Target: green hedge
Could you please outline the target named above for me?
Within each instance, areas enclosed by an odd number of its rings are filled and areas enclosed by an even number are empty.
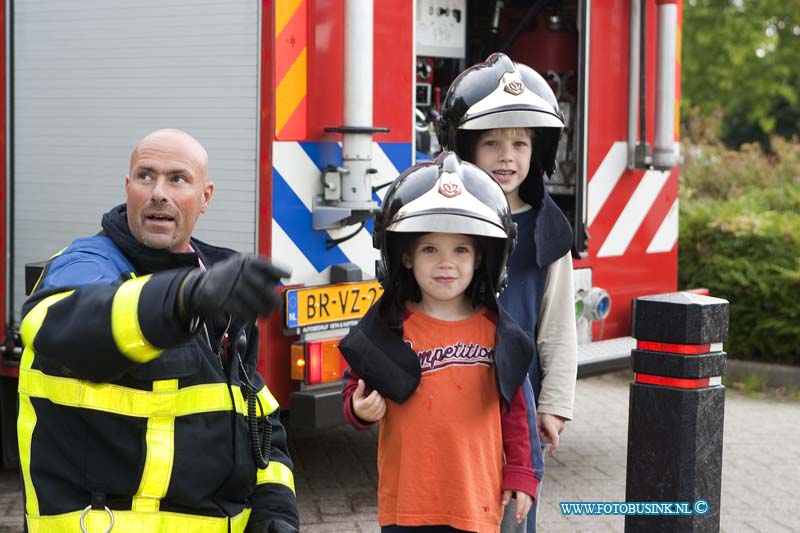
[[[767,157],[755,146],[746,146],[736,153],[714,144],[684,146],[686,159],[681,178],[679,257],[679,287],[708,287],[712,295],[729,300],[731,304],[729,336],[724,348],[731,357],[800,366],[800,158],[797,144],[775,140],[779,150]]]

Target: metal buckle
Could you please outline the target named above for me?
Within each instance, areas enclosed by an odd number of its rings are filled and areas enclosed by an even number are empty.
[[[82,533],[92,533],[87,530],[84,522],[86,516],[91,509],[92,511],[92,505],[88,505],[82,512],[79,523]],[[106,506],[104,506],[105,511],[107,512],[110,518],[110,523],[107,529],[103,533],[109,533],[112,529],[114,525],[114,515],[112,511]]]

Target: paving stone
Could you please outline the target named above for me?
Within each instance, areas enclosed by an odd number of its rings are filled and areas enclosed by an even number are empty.
[[[375,523],[374,516],[372,519],[364,522],[357,522],[357,526],[359,527],[359,533],[380,533],[380,527]]]

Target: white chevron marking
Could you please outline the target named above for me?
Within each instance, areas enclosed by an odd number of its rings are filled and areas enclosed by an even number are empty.
[[[627,144],[624,142],[616,142],[611,147],[597,170],[588,184],[587,227],[591,227],[598,213],[606,202],[625,169],[627,164]]]
[[[273,142],[273,165],[296,195],[301,200],[308,211],[312,209],[313,195],[322,194],[320,171],[312,160],[297,142],[284,142]]]
[[[393,181],[404,169],[397,169],[387,155],[383,151],[376,142],[373,146],[373,166],[378,172],[377,177],[372,185],[381,185],[385,183]],[[378,196],[382,199],[389,186],[382,188],[377,192]]]
[[[321,194],[320,172],[314,162],[297,142],[274,142],[273,147],[273,165],[310,213],[312,209],[313,196]],[[374,264],[380,253],[372,247],[372,235],[364,228],[355,236],[339,244],[339,248],[351,262],[356,264],[369,275],[374,275]],[[398,171],[378,143],[373,143],[373,166],[377,169],[380,182],[387,181],[397,176]],[[355,225],[344,228],[328,230],[328,235],[334,239],[347,235],[355,230]],[[293,274],[292,282],[307,281],[305,277],[298,277]],[[303,260],[316,274],[316,271],[303,255]],[[290,241],[288,235],[282,233],[286,240]],[[272,239],[277,239],[275,231]],[[301,251],[292,243],[295,250]]]
[[[669,176],[669,171],[647,171],[630,198],[599,251],[596,257],[603,257],[620,256],[624,254],[636,232],[639,228]]]
[[[352,262],[356,264],[364,271],[371,276],[374,276],[375,261],[379,256],[379,251],[374,249],[372,243],[372,236],[366,229],[362,229],[356,236],[338,244],[340,249],[348,258]],[[333,239],[352,233],[355,229],[355,226],[350,226],[342,229],[330,230],[328,232]]]
[[[316,276],[317,272],[313,265],[305,256],[281,227],[273,218],[272,229],[272,240],[273,258],[276,264],[289,266],[292,272],[291,278],[286,284],[308,283],[309,278]]]
[[[678,238],[678,223],[679,205],[677,198],[654,236],[647,249],[647,253],[662,253],[671,251]]]

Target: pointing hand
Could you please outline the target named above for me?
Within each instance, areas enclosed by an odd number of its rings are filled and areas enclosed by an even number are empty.
[[[281,306],[281,298],[274,288],[281,278],[289,277],[290,273],[273,265],[264,259],[251,255],[237,254],[210,267],[204,272],[199,269],[194,270],[186,276],[179,291],[178,304],[180,315],[187,322],[196,316],[208,317],[220,312],[224,312],[244,321],[252,321],[258,316],[265,317]]]

